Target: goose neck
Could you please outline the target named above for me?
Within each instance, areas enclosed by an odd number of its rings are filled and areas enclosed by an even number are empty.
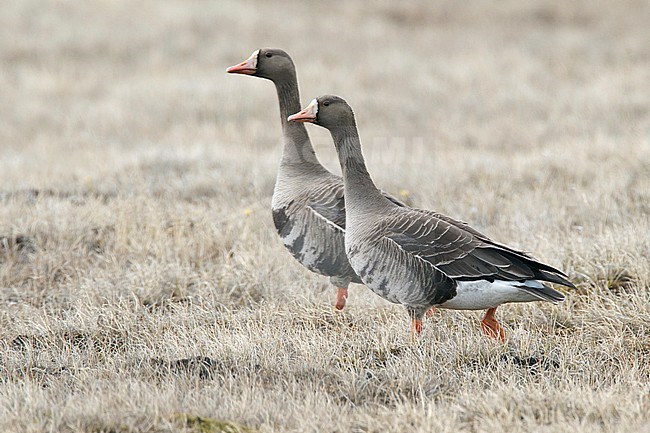
[[[293,122],[288,122],[287,117],[301,110],[298,86],[295,76],[294,76],[275,83],[279,102],[283,139],[283,151],[281,164],[285,165],[290,164],[292,165],[305,163],[320,166],[304,124]]]
[[[356,202],[367,201],[376,196],[382,196],[372,180],[366,166],[356,125],[355,126],[336,128],[331,130],[332,135],[337,151],[343,175],[345,188],[346,200],[352,207]]]

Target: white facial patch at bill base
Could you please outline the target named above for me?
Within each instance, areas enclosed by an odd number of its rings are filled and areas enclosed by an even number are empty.
[[[307,112],[315,116],[317,115],[318,111],[318,102],[316,99],[312,99],[312,100],[308,106],[307,107]]]
[[[253,68],[257,68],[257,65],[259,53],[260,50],[258,49],[253,52],[247,61],[247,63],[253,67]]]

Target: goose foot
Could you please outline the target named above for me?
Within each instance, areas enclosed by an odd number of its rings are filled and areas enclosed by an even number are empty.
[[[487,310],[481,322],[481,326],[483,331],[487,336],[491,338],[498,339],[502,342],[505,342],[505,332],[494,317],[497,308],[495,307]]]
[[[335,307],[337,310],[341,310],[345,307],[348,295],[348,289],[346,288],[341,288],[339,287],[337,291],[337,295]]]
[[[436,315],[437,309],[435,307],[431,307],[430,309],[426,311],[425,315],[429,318],[434,316],[435,313]]]

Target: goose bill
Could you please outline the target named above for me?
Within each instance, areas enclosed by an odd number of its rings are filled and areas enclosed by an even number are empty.
[[[239,64],[228,67],[226,72],[229,73],[252,75],[257,72],[257,61],[259,50],[254,51],[249,58]]]
[[[318,109],[318,103],[314,98],[309,105],[298,113],[292,115],[287,118],[288,121],[299,122],[303,123],[306,122],[314,123],[316,121]]]

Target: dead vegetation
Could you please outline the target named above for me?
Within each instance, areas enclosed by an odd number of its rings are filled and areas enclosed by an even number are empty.
[[[611,5],[580,2],[419,3],[245,2],[74,2],[8,1],[0,10],[0,265],[0,430],[4,432],[74,432],[495,431],[650,432],[650,109],[650,45],[647,40],[648,4],[636,0]],[[444,311],[427,320],[421,340],[411,342],[404,313],[360,286],[352,287],[347,309],[335,313],[327,282],[303,269],[290,258],[273,232],[269,206],[280,149],[276,99],[270,82],[226,75],[223,70],[262,46],[284,47],[297,63],[304,102],[322,93],[340,93],[354,106],[371,171],[379,186],[413,203],[465,220],[499,240],[534,252],[536,256],[567,271],[578,287],[562,305],[511,305],[497,313],[510,338],[505,346],[486,340],[479,331],[479,313]],[[337,172],[337,159],[325,131],[309,128],[320,158]]]

